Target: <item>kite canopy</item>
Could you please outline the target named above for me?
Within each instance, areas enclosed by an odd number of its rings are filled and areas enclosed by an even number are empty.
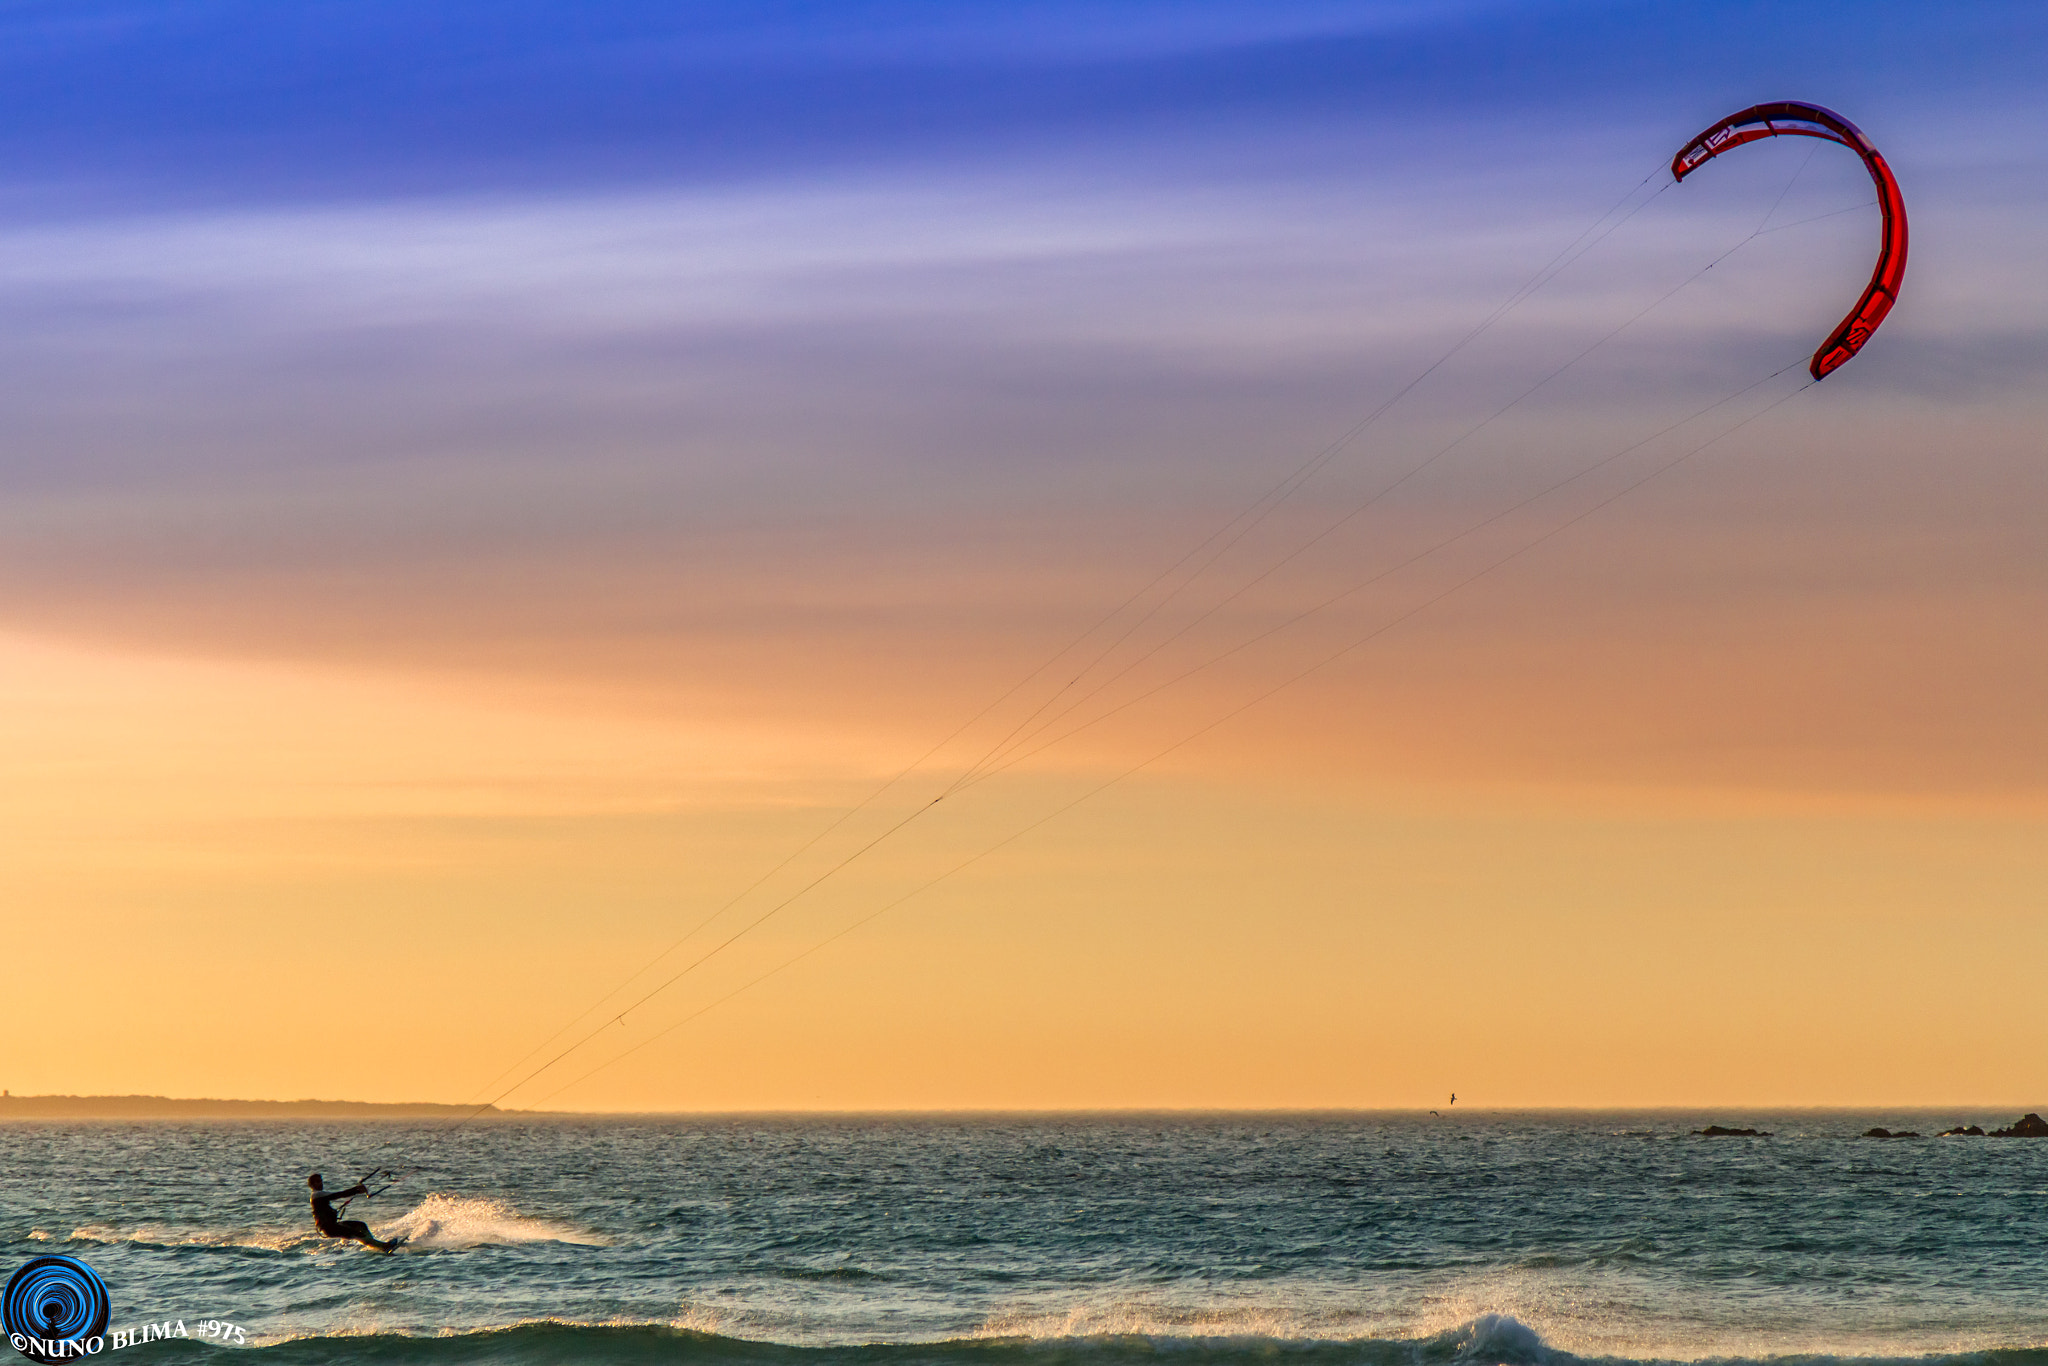
[[[1908,224],[1900,189],[1884,158],[1854,124],[1822,106],[1793,101],[1758,104],[1719,120],[1686,144],[1672,160],[1672,173],[1677,182],[1714,157],[1750,141],[1780,135],[1809,136],[1840,143],[1861,156],[1875,184],[1883,223],[1878,259],[1870,281],[1857,303],[1812,357],[1810,372],[1820,380],[1856,355],[1895,303],[1907,260]]]

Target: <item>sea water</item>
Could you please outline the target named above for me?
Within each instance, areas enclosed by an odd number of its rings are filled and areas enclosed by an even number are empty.
[[[0,1126],[0,1272],[52,1251],[88,1260],[110,1287],[114,1330],[172,1322],[188,1334],[123,1348],[102,1360],[209,1361],[251,1351],[263,1362],[730,1362],[737,1366],[1059,1366],[1176,1360],[1389,1366],[1607,1361],[1948,1359],[2008,1366],[2048,1366],[2048,1140],[1860,1138],[1862,1130],[2010,1122],[2008,1113],[1468,1113],[1420,1114],[564,1119],[475,1123],[14,1123]],[[409,1242],[391,1256],[312,1235],[303,1178],[316,1168],[341,1185],[376,1165],[405,1169],[399,1185],[347,1212]],[[1770,1129],[1770,1138],[1698,1138],[1708,1121]],[[226,1344],[202,1335],[202,1324],[234,1326]]]

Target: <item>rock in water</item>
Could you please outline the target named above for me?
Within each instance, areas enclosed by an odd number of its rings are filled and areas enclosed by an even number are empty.
[[[1768,1132],[1750,1128],[1733,1128],[1716,1125],[1710,1125],[1703,1129],[1691,1131],[1694,1135],[1715,1137],[1730,1136],[1773,1136]]]
[[[1916,1131],[1893,1131],[1880,1127],[1875,1127],[1866,1131],[1862,1136],[1868,1138],[1892,1139],[1897,1138],[1918,1138],[1922,1136]]]
[[[2010,1127],[1991,1131],[1989,1136],[1998,1137],[2048,1137],[2048,1121],[2044,1121],[2038,1113],[2028,1113]]]
[[[1984,1131],[1980,1126],[1974,1125],[1963,1126],[1959,1125],[1950,1129],[1942,1131],[1936,1136],[1942,1137],[1957,1136],[1986,1136]]]

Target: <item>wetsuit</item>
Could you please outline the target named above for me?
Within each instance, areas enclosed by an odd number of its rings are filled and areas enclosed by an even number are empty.
[[[387,1243],[377,1239],[365,1222],[358,1220],[340,1220],[332,1204],[334,1200],[367,1194],[367,1188],[359,1183],[349,1188],[339,1191],[313,1191],[310,1197],[313,1220],[318,1230],[323,1236],[353,1239],[382,1251],[388,1251],[397,1245],[395,1241]]]

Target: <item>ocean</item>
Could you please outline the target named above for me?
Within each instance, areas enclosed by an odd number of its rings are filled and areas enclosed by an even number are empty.
[[[108,1285],[119,1360],[420,1363],[693,1362],[758,1366],[1115,1366],[1135,1362],[1567,1366],[1574,1361],[1935,1361],[2048,1366],[2048,1140],[1859,1138],[1864,1129],[2010,1123],[2006,1112],[1466,1113],[1443,1114],[611,1118],[437,1122],[17,1122],[0,1126],[0,1272],[50,1252],[87,1260]],[[303,1181],[316,1168],[338,1183],[385,1165],[408,1169],[399,1185],[347,1213],[411,1241],[391,1256],[312,1235]],[[1697,1138],[1707,1122],[1769,1129],[1770,1138]]]

